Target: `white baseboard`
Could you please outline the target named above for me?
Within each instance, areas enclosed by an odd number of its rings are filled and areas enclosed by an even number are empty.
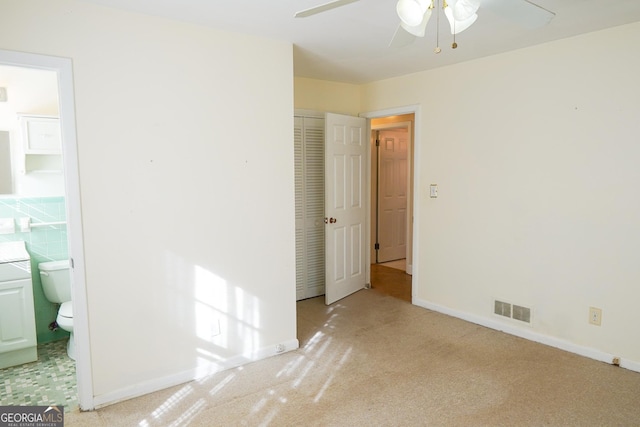
[[[502,323],[496,320],[475,315],[463,312],[416,298],[413,298],[413,304],[421,307],[489,328],[532,341],[536,342],[596,360],[611,364],[615,355],[588,347],[575,344],[565,340],[550,336],[541,334],[533,331]],[[620,367],[631,370],[636,372],[640,372],[640,362],[627,360],[620,358]]]
[[[212,363],[178,373],[158,378],[93,397],[93,408],[88,409],[96,409],[154,392],[202,378],[206,376],[264,359],[295,350],[299,347],[299,342],[296,338],[283,343],[284,347],[283,351],[278,352],[276,345],[273,345],[262,348],[248,355],[238,355],[228,359],[221,363]]]
[[[633,371],[638,372],[640,372],[640,362],[632,361],[622,358],[621,357],[620,363],[620,367]]]

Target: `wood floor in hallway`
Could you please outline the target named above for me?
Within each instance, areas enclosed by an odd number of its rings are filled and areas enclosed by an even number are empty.
[[[409,302],[411,302],[412,282],[412,276],[407,274],[403,271],[398,269],[385,266],[378,264],[371,264],[371,283],[372,289],[390,296]]]

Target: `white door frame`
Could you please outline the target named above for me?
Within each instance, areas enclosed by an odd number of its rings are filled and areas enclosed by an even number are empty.
[[[420,177],[419,158],[421,134],[420,128],[421,118],[421,106],[417,104],[383,110],[372,111],[360,114],[360,117],[370,119],[386,117],[395,115],[414,114],[413,151],[412,165],[413,173],[413,196],[412,200],[413,208],[412,258],[412,302],[414,305],[417,298],[417,285],[419,282],[419,273],[418,269],[419,251],[418,239],[415,237],[419,235],[419,212]],[[371,179],[369,176],[369,186],[371,186]]]
[[[72,62],[70,58],[66,58],[19,52],[0,50],[0,64],[53,71],[58,74],[59,106],[62,140],[62,153],[64,170],[66,213],[69,256],[72,262],[71,274],[74,322],[74,332],[76,347],[76,374],[79,406],[83,410],[94,410],[93,391],[93,383],[91,373],[91,356],[90,352],[86,290],[84,254],[77,146]]]

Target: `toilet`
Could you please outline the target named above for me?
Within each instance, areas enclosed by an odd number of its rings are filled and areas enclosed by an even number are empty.
[[[75,360],[75,348],[73,328],[73,315],[71,297],[71,282],[68,259],[60,261],[54,261],[39,263],[39,268],[43,291],[48,301],[55,303],[60,304],[56,321],[60,328],[71,333],[67,346],[67,353],[70,358]]]

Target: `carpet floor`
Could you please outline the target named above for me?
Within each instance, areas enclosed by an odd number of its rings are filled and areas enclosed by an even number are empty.
[[[109,406],[93,412],[73,412],[66,414],[65,426],[314,426],[632,426],[640,424],[640,374],[509,335],[415,306],[372,289],[360,291],[330,306],[325,306],[323,297],[297,302],[299,349],[182,385]]]

